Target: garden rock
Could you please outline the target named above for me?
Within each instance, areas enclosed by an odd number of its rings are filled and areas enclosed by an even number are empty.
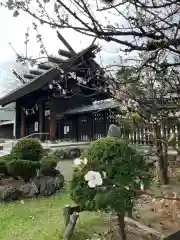
[[[69,148],[65,149],[64,153],[65,151],[65,158],[70,159],[72,159],[80,157],[81,153],[80,149],[78,148]]]
[[[3,202],[11,201],[16,200],[20,198],[21,194],[17,189],[12,186],[4,186],[0,188],[0,200]]]
[[[60,174],[55,177],[46,176],[42,177],[39,179],[40,183],[40,195],[43,196],[48,196],[52,195],[58,191],[56,190],[59,190],[64,184],[64,176],[61,174]]]
[[[121,136],[121,132],[119,127],[114,124],[111,124],[109,127],[108,131],[107,136],[112,137],[116,137],[120,138]]]
[[[20,189],[19,189],[22,194],[23,197],[28,197],[26,198],[30,197],[33,197],[37,195],[38,195],[39,191],[38,188],[34,182],[29,182],[31,183],[27,183],[21,186]]]

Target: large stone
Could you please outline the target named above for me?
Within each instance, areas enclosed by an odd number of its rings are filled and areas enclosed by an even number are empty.
[[[20,198],[21,197],[21,193],[15,188],[12,186],[2,186],[0,190],[0,198],[1,202],[6,202],[16,200]]]
[[[40,185],[40,187],[39,192],[41,196],[48,196],[52,195],[58,191],[59,189],[63,187],[64,183],[64,178],[62,174],[58,174],[60,175],[54,176],[56,177],[44,176],[39,179]]]
[[[20,189],[19,189],[22,194],[23,197],[28,197],[26,198],[31,197],[37,196],[39,192],[38,188],[34,182],[29,182],[31,183],[27,183],[21,186]]]
[[[116,137],[120,138],[121,136],[121,132],[119,127],[114,124],[111,124],[109,127],[108,131],[107,136],[112,137]]]

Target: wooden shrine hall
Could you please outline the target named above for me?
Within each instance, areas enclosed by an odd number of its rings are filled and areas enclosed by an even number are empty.
[[[106,87],[106,83],[103,71],[94,59],[98,50],[97,46],[93,44],[77,54],[58,31],[58,37],[66,46],[69,51],[61,50],[58,51],[59,57],[48,56],[48,63],[42,63],[37,65],[37,69],[29,70],[28,73],[17,77],[26,83],[21,86],[0,99],[0,105],[5,106],[13,102],[16,102],[16,138],[18,139],[32,134],[37,137],[42,141],[46,139],[53,141],[60,140],[83,141],[95,139],[106,135],[108,127],[113,121],[109,116],[109,108],[115,108],[111,101],[107,101],[103,104],[102,100],[109,98],[110,95]],[[99,105],[92,103],[95,101],[100,101]]]

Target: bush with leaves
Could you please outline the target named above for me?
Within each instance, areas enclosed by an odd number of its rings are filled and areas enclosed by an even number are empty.
[[[139,154],[136,150],[129,146],[127,142],[114,137],[106,137],[92,142],[89,147],[85,150],[81,159],[83,159],[75,169],[73,175],[70,187],[72,200],[79,205],[82,210],[98,210],[114,212],[118,216],[120,220],[124,219],[125,212],[131,212],[136,199],[139,195],[135,190],[149,187],[152,177],[150,171],[149,173],[148,165],[145,158]]]
[[[7,164],[8,172],[11,176],[16,177],[20,177],[26,182],[30,180],[30,178],[35,177],[37,173],[37,170],[40,169],[40,163],[39,161],[35,161],[19,160],[12,160]]]
[[[53,155],[48,155],[50,156],[46,156],[42,158],[40,163],[41,165],[39,173],[41,175],[47,176],[51,176],[53,177],[60,173],[58,172],[60,171],[56,170],[57,163],[59,162],[59,158],[57,156]]]
[[[0,174],[4,176],[4,177],[8,177],[11,175],[8,173],[8,169],[7,164],[11,161],[13,160],[11,155],[9,154],[5,155],[0,157]]]
[[[42,158],[43,154],[43,148],[39,141],[31,138],[24,138],[16,143],[14,147],[12,149],[10,153],[10,154],[12,157],[12,159],[20,159],[34,161],[38,161]]]
[[[9,176],[7,165],[7,161],[3,160],[0,160],[0,175],[4,175],[5,177],[8,176]]]
[[[13,160],[13,157],[9,154],[5,155],[0,157],[0,162],[1,160],[4,161],[8,162]]]

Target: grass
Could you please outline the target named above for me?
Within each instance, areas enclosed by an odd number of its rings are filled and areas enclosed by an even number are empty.
[[[64,222],[63,224],[62,211],[63,207],[67,204],[72,204],[67,192],[63,192],[58,195],[50,197],[33,199],[24,201],[24,204],[19,201],[8,204],[2,205],[0,207],[0,240],[20,240],[24,239],[29,240],[57,240],[62,239],[63,230]],[[75,235],[73,240],[82,240],[87,239],[91,237],[95,227],[101,228],[104,224],[104,219],[102,215],[98,215],[94,213],[86,213],[81,213],[78,222]]]

